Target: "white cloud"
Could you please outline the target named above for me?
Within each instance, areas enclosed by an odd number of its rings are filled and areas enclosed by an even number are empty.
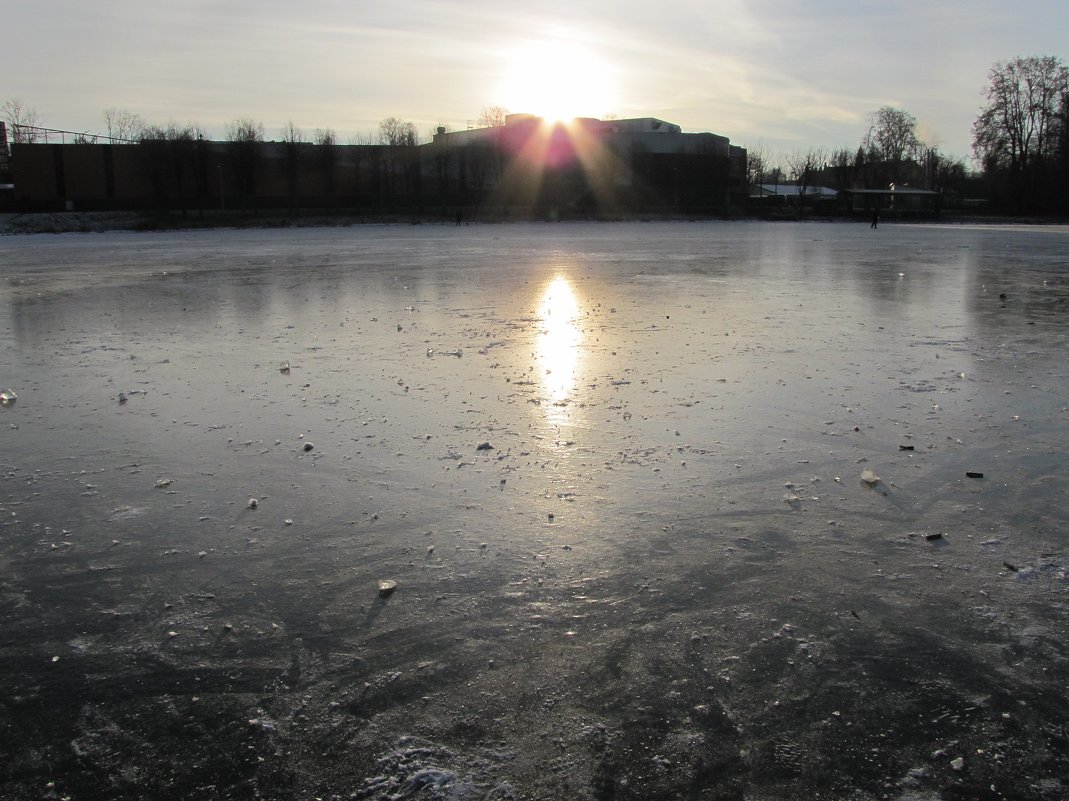
[[[382,117],[395,115],[414,120],[422,131],[439,122],[461,127],[488,104],[510,104],[495,88],[505,52],[538,36],[567,36],[593,53],[618,80],[617,101],[587,112],[661,116],[693,130],[714,130],[741,143],[763,141],[772,147],[857,145],[874,110],[887,102],[910,110],[948,151],[966,155],[988,68],[995,60],[1040,53],[1059,55],[1069,39],[1069,4],[1047,0],[1025,0],[1006,7],[991,0],[949,0],[935,5],[925,0],[814,0],[803,5],[771,0],[667,0],[655,6],[634,0],[550,1],[516,7],[493,0],[413,0],[402,5],[313,0],[307,2],[176,0],[165,4],[114,0],[99,5],[73,0],[40,0],[14,5],[6,13],[7,45],[0,53],[6,92],[35,106],[48,126],[80,130],[100,128],[102,108],[126,107],[154,121],[197,121],[216,134],[236,115],[262,119],[270,131],[291,119],[304,128],[333,127],[343,137],[375,128]]]

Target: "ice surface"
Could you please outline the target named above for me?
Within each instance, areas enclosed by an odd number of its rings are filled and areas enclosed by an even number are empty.
[[[197,798],[199,784],[256,788],[260,796],[473,797],[580,798],[772,797],[798,785],[857,799],[998,785],[1003,798],[1041,798],[1069,765],[1039,734],[1065,722],[1069,413],[1069,229],[836,224],[652,223],[403,227],[0,237],[0,383],[19,392],[0,418],[0,585],[6,701],[5,779],[34,794],[49,778],[132,798],[152,773],[159,795]],[[382,765],[408,735],[434,743],[435,762],[406,754],[403,768],[382,779]],[[931,752],[985,751],[959,772]],[[383,575],[404,587],[386,602],[377,595]]]

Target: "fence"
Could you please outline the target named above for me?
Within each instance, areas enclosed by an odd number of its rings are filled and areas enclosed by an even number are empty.
[[[10,136],[11,144],[135,144],[136,140],[125,139],[101,134],[92,134],[88,132],[77,132],[30,125],[13,124]]]

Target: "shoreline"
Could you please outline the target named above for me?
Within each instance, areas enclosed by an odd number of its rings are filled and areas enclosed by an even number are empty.
[[[53,233],[153,232],[227,229],[334,228],[368,225],[433,225],[455,227],[454,219],[438,215],[402,215],[314,214],[293,216],[285,214],[242,215],[238,213],[209,213],[204,217],[136,212],[65,212],[0,213],[0,236],[11,235]],[[869,219],[816,215],[806,217],[742,214],[731,216],[649,214],[630,217],[568,217],[557,220],[548,220],[535,217],[510,219],[490,218],[475,218],[463,224],[501,225],[540,222],[551,223],[579,222],[588,223],[715,222],[816,222],[867,223]],[[1032,226],[1067,225],[1069,220],[1057,217],[1010,217],[983,215],[945,215],[931,219],[907,218],[880,220],[885,226],[900,223],[949,225]]]

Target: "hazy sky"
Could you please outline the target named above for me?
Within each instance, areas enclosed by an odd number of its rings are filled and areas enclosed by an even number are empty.
[[[916,115],[925,138],[955,156],[970,154],[971,130],[992,63],[1022,55],[1069,55],[1069,3],[1064,0],[804,0],[545,0],[517,3],[506,0],[286,0],[99,0],[0,0],[4,35],[0,55],[0,101],[17,97],[36,109],[42,126],[102,133],[104,108],[135,111],[151,123],[197,122],[212,136],[221,137],[226,123],[242,116],[263,122],[268,138],[280,138],[280,129],[291,120],[308,135],[317,128],[334,128],[340,141],[377,130],[379,120],[391,115],[412,121],[425,137],[436,124],[463,129],[489,105],[544,114],[652,116],[679,123],[685,131],[711,131],[729,136],[734,143],[782,153],[815,145],[857,147],[874,110],[890,103]]]

